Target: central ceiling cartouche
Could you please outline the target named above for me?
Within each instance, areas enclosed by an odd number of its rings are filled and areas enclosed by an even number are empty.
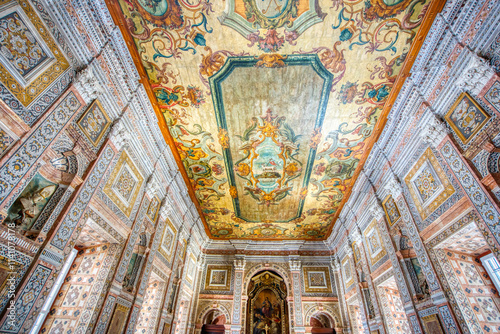
[[[370,146],[376,123],[396,81],[423,19],[429,0],[320,0],[231,0],[211,2],[207,0],[119,0],[119,6],[128,30],[127,36],[135,42],[133,54],[148,75],[150,96],[161,111],[160,125],[185,170],[185,177],[194,193],[209,236],[213,238],[234,239],[296,239],[319,240],[326,238],[355,180],[355,176]]]

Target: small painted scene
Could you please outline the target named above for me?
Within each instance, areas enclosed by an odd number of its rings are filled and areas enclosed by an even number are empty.
[[[43,210],[50,200],[59,185],[44,178],[44,177],[37,173],[8,210],[5,224],[11,228],[14,228],[17,232],[28,236],[33,232],[38,232],[36,231],[30,231]]]

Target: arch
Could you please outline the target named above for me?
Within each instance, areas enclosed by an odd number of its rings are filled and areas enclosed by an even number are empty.
[[[214,308],[213,303],[211,303],[207,305],[202,309],[199,312],[196,323],[198,324],[202,324],[205,319],[210,312],[213,311],[218,311],[222,313],[225,316],[226,320],[226,324],[231,324],[231,319],[230,314],[226,307],[225,306],[221,304],[217,304],[216,308],[215,306]]]
[[[292,292],[291,282],[287,271],[283,268],[275,264],[267,266],[262,263],[257,264],[250,268],[245,273],[245,280],[243,286],[243,292],[242,290],[243,295],[248,295],[248,287],[251,280],[257,273],[262,272],[268,270],[277,273],[284,281],[286,285],[288,295],[293,297],[293,290]]]
[[[251,277],[251,282],[248,287],[248,299],[246,307],[246,333],[263,333],[265,328],[271,330],[271,332],[284,334],[289,332],[289,304],[287,298],[288,294],[284,280],[276,271],[272,271],[267,266],[265,271],[258,271],[255,275]]]
[[[341,328],[342,326],[342,322],[341,322],[339,314],[331,307],[327,305],[316,305],[312,307],[306,312],[305,318],[306,324],[309,324],[313,316],[322,314],[327,316],[331,322],[333,326],[333,328]]]

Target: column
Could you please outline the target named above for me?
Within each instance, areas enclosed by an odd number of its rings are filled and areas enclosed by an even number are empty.
[[[361,316],[362,320],[362,324],[366,334],[370,334],[370,326],[368,322],[369,317],[368,314],[368,306],[365,300],[364,295],[362,290],[362,286],[360,282],[357,268],[355,266],[355,270],[353,271],[354,285],[355,283],[356,290],[358,297]],[[347,242],[348,243],[344,244],[345,252],[350,258],[354,260],[354,256],[353,251],[350,245],[353,244],[348,236],[347,238]]]
[[[291,258],[289,262],[291,282],[293,291],[294,315],[295,333],[305,333],[305,326],[303,318],[303,314],[301,298],[302,289],[301,274],[301,261],[297,258]]]
[[[338,324],[338,327],[343,327],[343,332],[347,333],[351,332],[350,322],[347,310],[347,305],[345,299],[345,293],[344,280],[342,274],[341,268],[340,261],[336,255],[332,260],[331,263],[333,269],[335,284],[337,288],[337,293],[339,300],[339,307],[340,307],[343,324]]]
[[[383,320],[378,299],[371,275],[371,271],[368,262],[366,254],[365,244],[360,231],[357,227],[352,233],[354,241],[356,242],[360,251],[361,259],[360,259],[362,267],[366,277],[367,283],[371,298],[371,302],[373,306],[375,315],[375,320],[379,330],[380,334],[386,334],[385,325]]]
[[[242,290],[243,286],[244,272],[246,261],[244,257],[234,259],[235,276],[234,283],[234,291],[233,308],[232,317],[231,332],[232,334],[243,333],[246,331],[241,327],[242,310]]]

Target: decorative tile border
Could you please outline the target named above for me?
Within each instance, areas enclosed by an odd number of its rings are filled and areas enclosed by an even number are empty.
[[[42,124],[38,126],[24,142],[6,162],[0,169],[0,203],[2,203],[10,193],[45,150],[52,142],[78,109],[82,106],[73,92],[70,92],[50,113]]]
[[[497,241],[500,242],[500,227],[498,223],[500,220],[500,216],[495,206],[490,199],[485,193],[469,168],[465,165],[456,149],[453,146],[449,140],[441,147],[441,150],[440,150],[446,161],[465,190],[467,195],[484,221],[487,225]]]
[[[15,320],[11,321],[7,318],[0,328],[3,333],[18,333],[21,329],[36,300],[37,300],[52,272],[52,269],[40,264],[38,264],[26,284],[19,293],[15,303]]]
[[[108,326],[109,321],[111,317],[114,306],[115,305],[116,297],[109,295],[107,299],[102,311],[101,314],[100,318],[95,330],[95,333],[105,333],[106,330]]]

